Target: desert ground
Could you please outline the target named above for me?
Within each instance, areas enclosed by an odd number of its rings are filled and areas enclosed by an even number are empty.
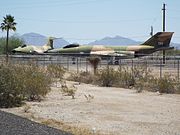
[[[57,85],[52,85],[52,91],[47,95],[43,101],[39,102],[27,102],[25,106],[16,108],[6,109],[0,109],[5,111],[31,119],[39,122],[51,120],[79,128],[83,128],[87,129],[95,134],[109,134],[118,135],[116,134],[125,135],[180,135],[180,95],[174,94],[163,94],[155,93],[144,91],[142,93],[138,93],[134,90],[120,88],[104,87],[95,86],[93,85],[74,82],[67,82],[68,86],[75,86],[77,89],[74,100],[72,97],[63,95],[60,91],[61,87]],[[63,129],[63,127],[58,127],[56,124],[55,128]],[[54,126],[53,124],[50,126]]]

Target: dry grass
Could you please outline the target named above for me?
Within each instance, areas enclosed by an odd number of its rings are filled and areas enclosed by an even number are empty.
[[[68,96],[72,96],[72,99],[75,99],[75,93],[77,90],[77,88],[73,85],[72,87],[68,87],[66,83],[66,81],[62,81],[61,84],[61,93],[62,91],[63,95]]]
[[[49,120],[44,120],[40,123],[53,127],[54,127],[61,130],[72,133],[72,134],[77,135],[100,135],[99,131],[96,131],[92,129],[92,130],[87,129],[82,127],[79,127],[71,126],[62,122],[54,120],[55,119],[47,119]]]

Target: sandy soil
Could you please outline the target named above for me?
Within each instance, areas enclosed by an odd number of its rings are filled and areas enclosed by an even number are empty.
[[[62,121],[71,125],[79,127],[84,127],[94,131],[94,132],[98,131],[103,134],[108,134],[135,135],[180,135],[180,95],[170,94],[163,94],[147,92],[137,93],[133,90],[119,88],[115,88],[99,87],[87,84],[80,84],[73,82],[68,82],[68,85],[74,85],[78,88],[74,99],[68,96],[63,96],[61,92],[60,93],[60,88],[52,87],[52,91],[48,94],[44,101],[40,102],[29,102],[27,103],[30,107],[28,111],[36,117],[47,119],[53,119],[57,121]],[[17,114],[23,116],[28,117],[23,110],[25,108],[21,107],[22,108],[4,109],[3,110]]]

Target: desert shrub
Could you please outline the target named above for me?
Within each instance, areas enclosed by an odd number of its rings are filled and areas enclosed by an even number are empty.
[[[32,65],[21,66],[19,65],[0,65],[0,106],[3,107],[9,107],[18,106],[22,104],[24,100],[39,100],[46,95],[49,91],[50,90],[51,78],[49,77],[36,66]]]
[[[160,91],[158,92],[163,93],[180,93],[180,84],[177,78],[174,78],[170,76],[166,75],[165,76],[161,78],[155,77],[151,74],[153,72],[145,66],[141,65],[137,66],[132,67],[134,68],[125,67],[122,67],[117,70],[111,67],[109,67],[102,69],[98,70],[97,74],[95,75],[93,75],[88,72],[82,72],[78,74],[72,74],[69,80],[80,82],[96,84],[96,85],[109,87],[111,86],[127,88],[134,88],[138,91],[136,92],[142,92],[142,90],[146,90],[154,92]]]
[[[141,92],[142,90],[159,91],[164,92],[163,87],[165,84],[169,84],[169,82],[172,82],[171,85],[166,86],[167,89],[165,89],[166,93],[171,93],[174,91],[174,87],[172,91],[171,92],[170,87],[174,86],[176,85],[173,82],[174,80],[168,76],[166,76],[160,79],[161,78],[156,78],[151,74],[152,72],[153,71],[147,68],[147,67],[143,65],[138,65],[140,66],[128,67],[122,67],[117,70],[114,69],[109,67],[106,68],[98,71],[98,77],[96,81],[97,84],[101,86],[113,86],[127,88],[133,88],[137,89],[138,92]],[[176,86],[177,90],[178,89],[177,87],[179,86]],[[168,83],[165,83],[166,82]],[[170,90],[167,90],[168,89]]]
[[[119,87],[128,88],[133,87],[135,84],[135,77],[134,77],[132,72],[131,69],[132,68],[125,67],[123,68],[119,68],[117,72],[118,76],[117,83],[116,85]]]
[[[143,66],[139,66],[141,67],[135,67],[133,71],[135,79],[135,87],[139,93],[140,92],[143,90],[147,90],[155,92],[159,91],[161,93],[175,93],[175,88],[176,86],[174,82],[175,82],[175,79],[168,75],[163,76],[165,77],[159,78],[155,77],[151,75],[151,73],[152,71]]]
[[[117,70],[114,69],[114,68],[107,66],[107,68],[99,70],[98,73],[98,77],[96,81],[97,84],[101,86],[105,86],[108,87],[112,86],[128,88],[132,86],[134,86],[135,82],[134,76],[133,75],[130,70],[126,67],[127,68],[120,68]]]
[[[53,81],[54,82],[56,83],[56,88],[58,85],[58,83],[62,81],[65,73],[66,72],[63,66],[55,64],[51,64],[47,66],[47,72],[50,77],[54,79],[52,79]]]
[[[179,80],[176,80],[175,91],[175,93],[180,94],[180,84]]]
[[[107,68],[102,69],[98,70],[98,72],[94,75],[89,72],[84,72],[70,74],[72,75],[67,79],[69,80],[79,82],[95,84],[100,86],[104,86],[108,87],[113,86],[120,87],[124,87],[128,88],[133,85],[134,85],[134,79],[131,72],[129,72],[125,67],[124,70],[115,70],[114,68],[107,66]]]
[[[136,79],[142,79],[142,78],[146,80],[144,81],[146,81],[152,71],[153,70],[148,69],[146,66],[142,65],[137,65],[139,66],[133,66],[135,67],[131,68],[133,75]]]
[[[23,78],[24,90],[25,93],[24,94],[27,99],[28,100],[32,100],[30,101],[36,100],[40,100],[42,96],[43,97],[50,91],[51,77],[50,77],[42,71],[41,71],[39,67],[34,65],[27,65],[29,66],[24,66],[23,69],[23,74],[22,72],[23,76],[22,76]]]
[[[151,75],[152,70],[149,69],[145,66],[141,65],[139,66],[135,66],[133,69],[133,75],[135,79],[135,84],[134,86],[136,90],[137,88],[137,92],[142,92],[142,90],[147,89],[145,90],[152,89],[154,85],[151,84],[154,84],[154,80],[156,82],[155,78]]]
[[[114,85],[118,78],[117,71],[113,70],[115,69],[108,66],[107,67],[107,68],[99,70],[98,73],[98,78],[96,82],[97,84],[98,82],[100,86],[104,86],[109,87]]]
[[[178,93],[178,86],[179,84],[176,79],[168,75],[165,75],[165,76],[161,78],[150,76],[149,77],[146,81],[143,82],[142,80],[141,85],[143,84],[143,85],[142,89],[154,92],[160,91],[158,92],[163,93]],[[139,85],[139,83],[136,87],[136,88],[141,86]]]
[[[51,64],[47,66],[47,70],[48,74],[49,74],[53,77],[58,78],[62,80],[65,73],[65,71],[64,67],[63,67],[60,65],[55,64]]]
[[[75,86],[69,87],[67,85],[65,81],[64,81],[62,82],[61,83],[61,92],[66,96],[72,96],[72,100],[73,99],[75,98],[75,94],[76,90],[77,90]]]
[[[80,74],[78,73],[71,73],[69,77],[66,79],[70,81],[81,82]]]
[[[16,83],[18,80],[19,82],[18,77],[16,73],[13,68],[9,65],[0,65],[0,107],[7,107],[20,106],[22,103],[24,97],[23,92],[23,90],[21,88],[23,87],[21,83]]]
[[[25,113],[29,113],[29,111],[31,108],[31,106],[29,105],[25,105],[23,109],[24,114]]]
[[[93,75],[89,72],[85,72],[83,71],[79,73],[72,73],[70,77],[69,76],[68,80],[79,82],[90,84],[90,83],[94,83],[94,82],[96,79],[96,75]]]
[[[164,77],[160,78],[157,79],[156,87],[156,91],[159,91],[161,93],[175,93],[175,86],[174,82],[175,82],[174,78],[169,77],[171,76],[165,75]]]

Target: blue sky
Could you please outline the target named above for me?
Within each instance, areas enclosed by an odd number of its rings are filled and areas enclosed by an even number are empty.
[[[162,31],[162,4],[165,3],[167,4],[166,21],[166,31],[174,31],[173,42],[180,43],[180,4],[180,0],[116,0],[0,0],[0,21],[2,22],[3,18],[6,14],[10,14],[15,17],[15,21],[17,22],[17,29],[16,33],[21,34],[32,32],[39,33],[46,36],[64,37],[67,40],[71,42],[86,43],[103,38],[108,36],[113,37],[117,35],[130,38],[139,41],[143,41],[149,38],[150,28],[152,25],[154,28],[154,33],[158,31]],[[4,36],[6,32],[0,32],[0,36]],[[15,34],[12,31],[11,34]]]

